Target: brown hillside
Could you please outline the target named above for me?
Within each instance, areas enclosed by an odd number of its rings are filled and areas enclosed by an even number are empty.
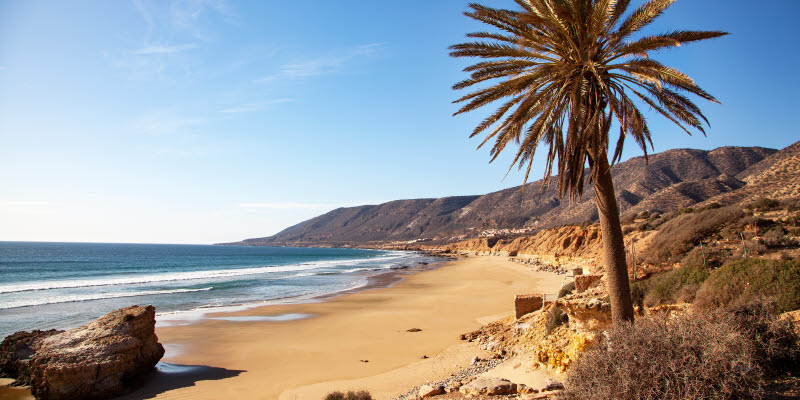
[[[543,188],[538,180],[522,188],[516,187],[480,196],[467,196],[426,199],[400,200],[382,204],[337,209],[291,227],[271,237],[250,239],[234,244],[253,245],[337,246],[351,245],[355,246],[390,242],[426,239],[436,242],[452,242],[463,238],[506,233],[523,233],[566,224],[597,220],[593,191],[587,189],[582,197],[574,201],[559,199],[554,185]],[[671,150],[649,156],[649,164],[642,156],[614,165],[612,172],[621,212],[664,212],[677,209],[740,189],[746,183],[734,177],[773,154],[775,150],[757,147],[724,147],[709,151],[685,149]]]

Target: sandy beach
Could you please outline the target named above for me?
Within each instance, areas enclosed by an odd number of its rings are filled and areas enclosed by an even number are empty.
[[[227,320],[205,319],[189,325],[157,328],[157,335],[168,350],[163,360],[174,373],[156,373],[138,391],[122,397],[126,399],[319,399],[332,390],[368,389],[376,399],[388,399],[426,381],[439,379],[468,366],[472,357],[480,353],[476,344],[459,341],[459,335],[476,329],[482,325],[512,313],[514,295],[524,293],[556,293],[561,286],[563,277],[550,273],[530,271],[529,267],[510,262],[504,257],[481,256],[450,261],[435,269],[410,275],[392,286],[351,293],[316,303],[267,306],[223,315]],[[249,316],[282,316],[289,314],[304,314],[310,317],[289,321],[247,321]],[[407,332],[417,327],[420,332]]]

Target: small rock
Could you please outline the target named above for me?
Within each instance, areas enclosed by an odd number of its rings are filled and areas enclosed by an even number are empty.
[[[470,363],[472,365],[474,365],[478,363],[479,362],[483,361],[482,359],[477,356],[473,357]]]
[[[559,381],[548,378],[545,382],[545,386],[541,391],[543,392],[548,391],[563,390],[564,388],[564,384]]]
[[[517,384],[517,393],[522,394],[534,394],[540,392],[536,389],[535,389],[523,384]]]
[[[535,400],[550,399],[556,399],[561,392],[562,394],[562,390],[557,390],[555,391],[545,392],[529,394],[522,397],[523,400]]]
[[[443,394],[445,390],[442,386],[426,384],[419,387],[418,396],[421,398],[425,398]]]
[[[445,389],[446,394],[447,393],[457,392],[462,385],[461,381],[454,380],[450,382],[449,382]]]
[[[410,328],[412,329],[408,329],[407,332],[418,332],[422,331],[421,329],[417,328]]]
[[[517,385],[506,379],[491,377],[479,377],[468,384],[463,386],[459,390],[460,392],[467,395],[499,395],[512,394],[516,393]]]
[[[429,357],[426,355],[424,355],[420,358],[424,359],[428,359]]]
[[[363,359],[362,360],[358,360],[363,363],[368,363],[369,361],[370,360]]]

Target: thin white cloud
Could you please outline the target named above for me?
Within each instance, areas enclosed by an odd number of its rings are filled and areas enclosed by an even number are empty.
[[[141,133],[153,136],[158,136],[167,135],[184,132],[186,128],[198,126],[206,122],[205,118],[186,117],[175,115],[163,114],[154,114],[141,116],[132,123],[134,129]]]
[[[245,103],[227,108],[219,110],[218,112],[223,113],[243,113],[261,111],[268,109],[272,105],[294,101],[294,99],[288,98],[282,98],[266,101]]]
[[[155,45],[147,46],[137,49],[131,51],[130,53],[136,55],[148,55],[171,54],[177,53],[197,48],[200,47],[196,44],[185,44],[183,45]]]
[[[35,215],[50,214],[56,211],[58,205],[55,203],[47,201],[25,200],[7,200],[5,201],[0,201],[0,212],[5,213],[9,213],[12,215]]]
[[[259,209],[287,210],[290,209],[320,209],[335,208],[338,206],[333,204],[317,203],[284,202],[256,202],[254,203],[240,203],[235,206],[240,208]]]
[[[271,74],[254,80],[255,83],[262,83],[280,79],[302,79],[341,72],[346,67],[350,65],[357,60],[377,54],[383,48],[383,43],[373,43],[371,44],[361,45],[348,49],[341,54],[326,57],[322,57],[284,64],[277,73]]]
[[[8,68],[4,66],[0,66],[0,70],[7,70]]]
[[[372,205],[385,203],[387,201],[365,201],[363,202],[326,203],[300,202],[248,202],[235,204],[237,208],[252,209],[285,210],[330,210],[342,207],[352,207],[366,205]]]
[[[4,201],[0,201],[0,207],[6,208],[17,207],[47,207],[53,205],[53,203],[48,201],[22,200],[8,200]]]

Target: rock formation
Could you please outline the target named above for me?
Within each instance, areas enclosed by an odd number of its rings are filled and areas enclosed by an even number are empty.
[[[50,336],[64,332],[59,330],[52,329],[47,331],[35,330],[31,332],[18,332],[7,337],[0,345],[0,377],[15,378],[14,386],[22,386],[30,384],[30,376],[27,372],[30,359],[40,347],[42,340]]]
[[[111,312],[84,326],[63,332],[19,332],[8,337],[0,346],[0,359],[4,361],[2,365],[2,372],[15,378],[20,382],[30,383],[33,395],[39,399],[105,399],[123,393],[132,379],[153,369],[165,352],[155,333],[155,307],[132,306]],[[5,362],[13,359],[12,352],[17,355],[17,361]]]

